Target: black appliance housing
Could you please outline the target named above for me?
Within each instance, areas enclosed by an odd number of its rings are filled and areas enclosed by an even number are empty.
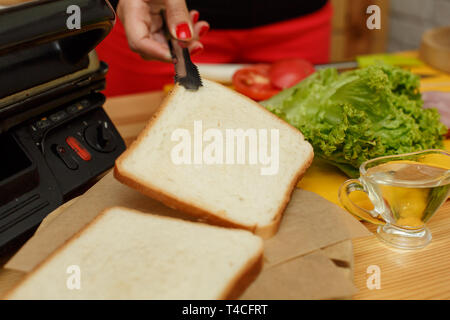
[[[108,68],[104,62],[99,61],[93,49],[104,39],[114,25],[115,13],[106,0],[40,0],[0,9],[0,251],[16,245],[31,235],[46,215],[87,188],[97,177],[112,167],[116,158],[125,150],[125,143],[102,107],[105,97],[99,92],[105,88],[105,75]],[[81,28],[70,29],[67,23],[74,11],[67,9],[74,5],[78,7],[81,19]]]

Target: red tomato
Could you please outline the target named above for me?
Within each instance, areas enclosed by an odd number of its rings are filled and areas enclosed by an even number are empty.
[[[273,85],[280,89],[285,89],[290,87],[296,84],[314,72],[315,70],[313,65],[307,61],[302,59],[292,59],[280,60],[274,63],[271,67],[269,72],[269,76]]]
[[[235,72],[233,76],[232,81],[234,88],[239,92],[257,101],[265,100],[271,97],[280,91],[280,90],[274,87],[271,82],[269,76],[270,65],[263,64],[256,65],[240,69]]]

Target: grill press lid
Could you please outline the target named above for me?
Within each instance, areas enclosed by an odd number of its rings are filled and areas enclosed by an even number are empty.
[[[11,110],[5,111],[12,106],[17,106],[20,101],[30,100],[35,96],[56,87],[79,81],[89,81],[91,74],[98,73],[100,64],[93,50],[97,44],[101,42],[111,30],[115,20],[115,14],[108,2],[104,0],[39,0],[0,9],[0,119],[6,114],[11,114]],[[67,25],[68,19],[71,15],[69,7],[75,5],[80,8],[81,24],[80,29],[69,29]]]

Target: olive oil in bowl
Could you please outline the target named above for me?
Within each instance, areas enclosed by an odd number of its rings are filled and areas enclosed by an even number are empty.
[[[360,166],[360,178],[348,180],[343,183],[339,191],[339,198],[344,207],[351,213],[358,217],[367,221],[379,224],[377,235],[383,241],[398,248],[407,249],[416,249],[425,247],[431,240],[431,233],[425,225],[448,198],[450,189],[450,153],[442,150],[427,150],[419,152],[392,156],[379,157],[365,162]],[[354,191],[362,191],[366,193],[373,205],[373,210],[368,210],[360,207],[351,200],[349,196]]]
[[[375,188],[379,188],[379,194],[383,198],[384,202],[385,219],[395,226],[411,229],[422,228],[425,224],[448,197],[450,188],[450,170],[443,168],[412,161],[393,161],[367,169],[366,179],[369,183],[373,183]]]

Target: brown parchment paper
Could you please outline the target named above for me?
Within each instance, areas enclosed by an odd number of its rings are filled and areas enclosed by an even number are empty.
[[[320,249],[349,239],[367,236],[371,234],[361,223],[337,206],[314,193],[296,188],[286,209],[278,233],[272,238],[265,241],[264,268],[259,277],[244,294],[244,299],[258,299],[265,292],[264,299],[311,299],[347,297],[356,292],[351,280],[338,270],[339,268]],[[5,268],[25,272],[29,272],[94,218],[105,208],[115,206],[123,206],[154,214],[165,215],[192,220],[189,216],[167,207],[118,182],[110,172],[83,195],[76,199],[57,216],[50,219],[35,234],[6,264]]]
[[[314,252],[279,264],[266,267],[254,282],[249,287],[240,298],[244,300],[277,300],[300,299],[335,299],[349,297],[358,291],[348,277],[344,276],[332,261],[320,251],[314,251]]]

